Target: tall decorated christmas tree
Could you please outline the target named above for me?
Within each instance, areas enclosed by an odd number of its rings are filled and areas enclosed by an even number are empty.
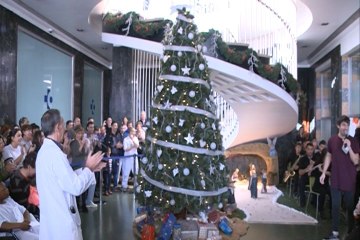
[[[151,109],[150,125],[147,131],[146,155],[140,162],[139,185],[136,189],[137,198],[140,204],[146,206],[156,207],[177,213],[185,209],[191,212],[196,213],[214,208],[222,208],[226,200],[228,173],[225,163],[219,121],[215,114],[216,107],[213,100],[213,95],[207,63],[202,53],[206,51],[206,47],[202,46],[201,38],[193,21],[193,17],[186,9],[179,10],[176,24],[167,26],[163,42],[164,48],[161,71],[157,83],[157,88]]]

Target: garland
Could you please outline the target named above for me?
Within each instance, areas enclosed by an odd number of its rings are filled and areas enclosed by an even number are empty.
[[[173,23],[169,20],[158,20],[150,22],[141,19],[140,15],[134,12],[130,12],[125,14],[119,13],[115,14],[107,13],[103,18],[103,32],[116,33],[116,34],[133,36],[138,38],[161,42],[164,36],[164,31],[167,24],[172,25]],[[263,63],[260,60],[254,68],[254,72],[264,78],[278,85],[278,82],[281,77],[281,70],[285,71],[286,81],[283,88],[294,98],[297,100],[300,105],[304,105],[306,101],[306,96],[301,89],[300,85],[281,63],[277,63],[274,65]],[[259,59],[258,54],[253,49],[249,48],[245,50],[240,50],[234,49],[224,42],[221,37],[218,37],[216,41],[216,52],[219,58],[225,61],[246,69],[249,69],[249,59],[252,57]],[[207,32],[200,33],[205,42],[211,38],[214,34],[221,35],[218,31],[212,29]],[[194,17],[186,12],[185,16],[191,19]],[[129,18],[131,18],[130,25],[129,22]]]

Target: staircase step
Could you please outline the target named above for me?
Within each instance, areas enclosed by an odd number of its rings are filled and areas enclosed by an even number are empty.
[[[270,60],[271,56],[263,54],[259,54],[258,52],[258,57],[260,62],[264,64],[270,64]]]
[[[248,49],[249,48],[249,44],[243,43],[226,43],[229,47],[229,48],[234,50],[237,51],[244,51]]]

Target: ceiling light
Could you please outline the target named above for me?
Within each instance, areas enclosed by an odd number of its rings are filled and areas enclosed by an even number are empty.
[[[325,26],[329,25],[329,22],[325,22],[321,23],[321,26]]]

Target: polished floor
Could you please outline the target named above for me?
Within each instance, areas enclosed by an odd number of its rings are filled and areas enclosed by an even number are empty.
[[[116,192],[111,195],[112,196],[103,197],[103,200],[107,203],[97,208],[91,209],[90,208],[88,213],[81,213],[83,236],[84,240],[129,240],[136,239],[133,234],[133,220],[135,216],[136,208],[135,200],[133,194]],[[247,235],[241,238],[241,240],[285,240],[289,239],[294,240],[317,240],[321,239],[329,233],[330,225],[330,220],[325,220],[316,225],[303,225],[269,224],[250,224],[249,230]],[[342,226],[339,231],[344,232],[344,226]]]

